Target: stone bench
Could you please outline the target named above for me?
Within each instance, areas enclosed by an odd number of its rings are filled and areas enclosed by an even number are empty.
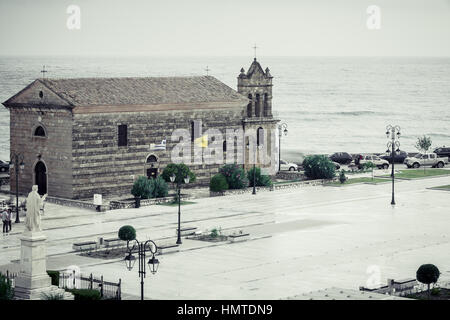
[[[180,231],[181,236],[187,236],[194,235],[197,231],[197,227],[189,227],[185,228],[181,228]],[[176,235],[178,235],[178,227],[176,230]]]
[[[245,241],[249,239],[249,233],[244,233],[240,234],[232,234],[227,236],[231,243],[242,241]]]
[[[162,245],[158,246],[158,249],[157,254],[161,255],[167,253],[180,251],[178,249],[179,245],[177,244],[165,244],[167,245]]]
[[[123,246],[127,243],[119,238],[111,238],[109,239],[103,239],[103,243],[106,248],[113,248]]]
[[[80,252],[96,250],[98,247],[98,243],[94,241],[87,241],[89,242],[74,243],[72,248],[76,251],[82,251]]]

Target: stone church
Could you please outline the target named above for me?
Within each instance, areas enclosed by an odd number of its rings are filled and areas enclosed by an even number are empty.
[[[264,71],[256,57],[247,72],[242,68],[238,78],[237,92],[212,76],[180,77],[107,78],[38,79],[2,104],[10,111],[10,151],[24,155],[25,169],[19,174],[19,192],[26,193],[30,191],[33,184],[38,184],[39,194],[72,199],[88,199],[94,194],[111,195],[129,195],[134,180],[139,176],[156,177],[171,161],[171,151],[176,143],[170,140],[173,130],[182,128],[192,132],[191,139],[195,141],[194,129],[200,125],[203,131],[212,128],[224,131],[229,128],[247,130],[263,129],[269,135],[278,131],[277,120],[272,117],[272,77],[268,68]],[[206,185],[222,164],[200,164],[188,165],[197,175],[196,185]],[[270,174],[275,174],[279,164],[272,161],[266,168]],[[15,190],[15,175],[11,175],[11,190]],[[246,169],[250,167],[247,156],[243,164]],[[223,156],[228,151],[224,141]],[[278,151],[278,145],[268,149]]]

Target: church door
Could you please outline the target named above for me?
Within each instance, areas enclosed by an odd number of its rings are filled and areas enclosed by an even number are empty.
[[[149,179],[152,178],[153,178],[153,179],[157,177],[157,168],[148,168],[147,171],[147,176]]]
[[[45,164],[41,161],[40,161],[36,164],[35,169],[35,183],[38,187],[38,192],[41,196],[47,193],[47,173]]]

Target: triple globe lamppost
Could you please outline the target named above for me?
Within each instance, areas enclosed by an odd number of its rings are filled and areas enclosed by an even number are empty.
[[[394,160],[395,154],[396,152],[400,152],[400,148],[399,150],[400,144],[399,139],[401,134],[400,132],[401,128],[397,125],[388,125],[386,128],[386,135],[389,141],[388,141],[387,145],[387,149],[386,153],[391,155],[392,167],[391,171],[392,185],[392,196],[391,205],[395,205],[394,182],[395,179],[394,174]]]

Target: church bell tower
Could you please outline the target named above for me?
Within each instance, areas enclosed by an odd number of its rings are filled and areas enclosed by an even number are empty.
[[[254,60],[246,74],[243,67],[238,77],[238,92],[249,98],[246,113],[247,118],[272,118],[272,77],[268,67],[265,72],[255,57]]]
[[[263,69],[255,57],[247,72],[242,68],[238,77],[237,91],[249,99],[244,113],[243,124],[244,131],[248,137],[256,135],[255,140],[258,147],[263,146],[267,153],[266,159],[271,159],[269,163],[259,156],[259,152],[252,162],[252,158],[251,154],[247,152],[245,159],[245,168],[250,169],[254,163],[268,174],[273,175],[278,171],[278,151],[279,153],[278,139],[272,138],[278,136],[278,124],[279,120],[273,118],[272,107],[272,82],[273,78],[270,72],[269,68]],[[247,137],[246,145],[250,148],[250,143]]]

